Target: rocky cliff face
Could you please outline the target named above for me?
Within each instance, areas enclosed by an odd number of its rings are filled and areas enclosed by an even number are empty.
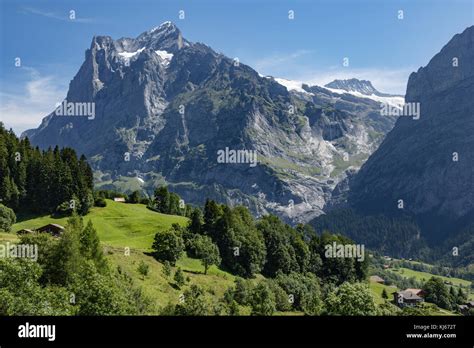
[[[406,96],[407,105],[420,106],[419,118],[413,117],[407,108],[407,116],[400,117],[395,126],[378,149],[363,166],[352,182],[349,197],[350,204],[363,211],[374,213],[392,213],[399,210],[402,201],[404,211],[416,216],[422,224],[431,228],[425,233],[430,233],[432,238],[441,238],[448,235],[462,225],[473,221],[474,213],[474,103],[474,27],[470,27],[461,34],[456,35],[426,66],[411,74],[408,84]]]
[[[205,44],[187,42],[174,24],[167,22],[134,38],[113,39],[106,36],[95,36],[85,55],[85,61],[71,83],[66,99],[68,103],[94,103],[95,113],[93,118],[52,113],[46,117],[38,129],[25,132],[33,143],[43,148],[56,145],[73,147],[88,157],[96,171],[97,185],[128,190],[140,188],[150,193],[155,185],[166,183],[188,202],[201,204],[207,196],[229,204],[245,204],[257,215],[267,212],[274,212],[291,221],[305,221],[321,213],[337,183],[346,177],[346,172],[356,170],[377,147],[397,118],[379,115],[381,101],[316,86],[301,85],[293,90],[283,80],[261,76],[250,67],[216,52]],[[222,151],[226,154],[223,162],[218,159]],[[241,155],[232,158],[232,150]],[[255,154],[257,162],[251,161]]]
[[[335,80],[325,85],[325,87],[344,91],[349,92],[356,92],[360,93],[364,95],[371,96],[371,95],[384,97],[397,96],[393,95],[379,92],[372,84],[370,81],[364,80],[360,80],[353,78],[346,80]]]

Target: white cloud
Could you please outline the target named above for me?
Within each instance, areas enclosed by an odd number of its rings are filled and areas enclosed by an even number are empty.
[[[70,22],[85,23],[89,23],[94,22],[94,18],[88,18],[75,16],[75,19],[70,19],[69,16],[69,12],[66,13],[62,15],[52,12],[30,7],[22,7],[23,11],[32,14],[41,16],[52,19]]]
[[[287,54],[276,54],[258,59],[252,63],[253,66],[256,71],[264,73],[270,70],[274,70],[275,68],[279,68],[283,66],[286,66],[291,63],[296,61],[300,58],[306,55],[311,53],[313,51],[307,50],[298,50],[294,52]]]
[[[16,134],[20,135],[24,130],[37,127],[43,118],[54,110],[56,103],[60,103],[65,97],[66,93],[66,88],[61,88],[62,84],[55,76],[41,76],[34,68],[23,67],[29,78],[20,89],[23,92],[13,94],[0,92],[0,120],[4,123],[7,128],[13,128]]]

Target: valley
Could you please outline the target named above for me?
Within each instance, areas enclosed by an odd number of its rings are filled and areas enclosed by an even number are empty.
[[[170,303],[178,304],[180,296],[184,289],[177,288],[172,279],[163,274],[164,263],[158,261],[150,254],[154,235],[158,231],[168,229],[174,222],[186,227],[188,219],[184,217],[162,214],[148,210],[144,204],[128,204],[106,200],[107,204],[106,208],[94,207],[89,214],[84,217],[84,222],[92,221],[97,230],[105,256],[112,267],[118,269],[131,277],[136,286],[140,287],[147,296],[152,299],[152,311],[148,314],[159,314]],[[204,275],[204,268],[199,261],[184,254],[172,268],[173,272],[180,268],[187,279],[186,289],[192,284],[200,286],[208,296],[216,301],[223,296],[226,290],[233,285],[237,277],[230,273],[213,265]],[[16,232],[25,229],[32,229],[49,224],[66,224],[67,218],[54,218],[50,216],[30,217],[21,217],[19,222],[12,226],[12,233],[0,232],[0,244],[18,242]],[[457,288],[461,285],[464,290],[470,291],[471,282],[463,279],[439,276],[425,272],[419,272],[406,268],[396,266],[387,270],[393,272],[405,278],[412,278],[424,282],[433,276],[437,277]],[[385,288],[390,300],[392,294],[399,289],[393,285],[389,286],[366,279],[376,304],[381,305],[385,303],[382,293]],[[455,312],[444,310],[432,304],[425,304],[426,310],[432,315],[455,315]],[[304,315],[302,311],[290,311],[280,312],[276,311],[273,315]],[[150,268],[145,276],[139,272],[138,267],[142,262]],[[248,315],[252,312],[249,306],[240,306],[240,315]],[[259,274],[252,280],[255,284],[265,278]],[[390,258],[392,264],[403,261]],[[473,299],[474,293],[468,296]]]

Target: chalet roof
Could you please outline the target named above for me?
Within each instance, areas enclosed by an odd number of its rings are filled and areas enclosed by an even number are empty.
[[[46,225],[36,229],[36,231],[41,232],[49,232],[54,234],[58,234],[62,233],[65,229],[64,227],[58,224],[48,224]]]
[[[370,277],[370,281],[377,282],[384,282],[384,279],[379,276],[375,275],[371,276]]]
[[[56,227],[60,229],[66,229],[64,227],[58,224],[50,224],[46,226],[52,226]]]
[[[417,295],[424,290],[420,289],[414,288],[408,288],[404,290],[410,292],[411,292],[415,294],[416,295]]]
[[[401,295],[404,299],[409,300],[422,300],[422,298],[414,293],[410,291],[404,290],[403,291],[397,292],[396,293],[397,295]]]
[[[30,229],[22,229],[18,231],[17,230],[17,234],[27,234],[34,233],[34,231]]]
[[[57,229],[63,230],[66,229],[62,226],[58,224],[50,223],[52,224],[48,224],[41,227],[36,230],[42,230],[48,228],[53,227]]]

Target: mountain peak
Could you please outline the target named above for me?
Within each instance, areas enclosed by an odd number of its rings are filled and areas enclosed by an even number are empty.
[[[142,47],[146,47],[154,49],[164,49],[168,51],[174,52],[179,49],[188,44],[189,44],[182,36],[181,32],[177,26],[170,21],[166,21],[160,25],[149,30],[139,35],[136,40]]]
[[[366,80],[361,80],[354,78],[343,80],[337,79],[325,85],[325,87],[344,90],[348,92],[357,92],[361,93],[365,95],[370,95],[374,94],[377,95],[381,93],[375,89],[370,81]]]
[[[149,30],[147,33],[151,34],[154,33],[161,33],[168,32],[179,31],[178,27],[173,23],[170,21],[166,21],[161,24],[160,25]]]

